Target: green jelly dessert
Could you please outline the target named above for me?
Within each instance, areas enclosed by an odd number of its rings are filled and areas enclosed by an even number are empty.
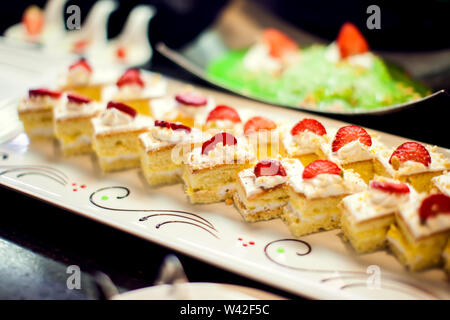
[[[344,59],[337,62],[331,61],[326,57],[328,46],[315,45],[298,50],[299,58],[296,62],[284,67],[280,72],[270,72],[262,70],[254,71],[247,70],[243,59],[249,50],[239,50],[231,51],[210,63],[207,68],[207,75],[214,81],[233,90],[261,100],[278,104],[297,106],[313,106],[323,110],[335,111],[362,110],[374,109],[411,101],[423,97],[428,93],[428,89],[420,83],[411,79],[404,71],[397,67],[389,65],[376,55],[371,55],[371,63],[369,68],[349,63]]]

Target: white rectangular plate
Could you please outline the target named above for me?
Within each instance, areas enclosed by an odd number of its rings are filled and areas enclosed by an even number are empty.
[[[338,230],[319,233],[297,239],[291,236],[281,220],[276,220],[251,224],[245,223],[233,206],[228,206],[223,203],[207,205],[190,205],[180,185],[153,188],[147,187],[138,169],[102,175],[94,156],[62,157],[57,144],[47,141],[29,144],[26,134],[21,133],[15,138],[0,146],[0,183],[5,186],[153,242],[179,251],[209,263],[264,283],[304,296],[313,298],[350,299],[450,299],[450,286],[443,271],[436,269],[414,274],[407,271],[392,255],[385,251],[362,255],[355,254],[351,247],[342,241]],[[301,112],[274,107],[207,89],[201,89],[205,94],[213,96],[217,104],[226,104],[236,107],[244,119],[253,114],[264,115],[292,125],[304,116],[313,117]],[[398,146],[404,139],[379,132],[382,141],[388,145]],[[345,123],[313,115],[328,128],[338,128]],[[186,84],[169,79],[169,96]],[[450,150],[441,149],[446,155],[450,156]]]

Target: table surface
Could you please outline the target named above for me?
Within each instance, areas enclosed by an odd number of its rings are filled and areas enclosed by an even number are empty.
[[[99,294],[92,277],[96,271],[101,271],[109,276],[121,292],[149,286],[153,284],[160,265],[166,255],[173,253],[179,257],[185,269],[188,279],[195,282],[214,282],[235,284],[253,287],[264,290],[289,298],[300,298],[288,293],[236,275],[179,253],[103,225],[2,187],[0,191],[1,199],[5,205],[0,217],[0,299],[98,299]],[[385,118],[373,118],[369,120],[362,118],[351,118],[350,122],[364,124],[371,128],[388,131],[404,136],[442,145],[449,146],[444,128],[437,128],[436,124],[416,114],[410,115],[396,126],[390,126]],[[159,55],[155,56],[149,69],[200,85],[209,85],[182,70]],[[67,268],[70,264],[79,266],[82,272],[81,289],[69,290],[66,283],[68,277]],[[442,140],[448,144],[443,145]]]

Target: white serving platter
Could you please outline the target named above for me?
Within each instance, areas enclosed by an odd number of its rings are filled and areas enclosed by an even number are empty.
[[[339,236],[339,230],[319,233],[296,239],[289,232],[281,220],[276,220],[251,224],[245,223],[234,207],[223,203],[204,205],[191,205],[187,200],[181,184],[156,188],[147,186],[138,169],[102,175],[93,155],[64,158],[55,142],[47,141],[29,143],[27,136],[21,132],[14,138],[0,145],[0,183],[4,186],[158,244],[184,253],[203,261],[247,277],[302,296],[321,299],[450,299],[450,285],[444,272],[437,268],[418,273],[409,273],[387,250],[358,256]],[[317,118],[330,130],[336,129],[345,123],[288,109],[278,108],[212,90],[200,88],[203,93],[214,98],[217,104],[227,104],[238,109],[243,119],[256,114],[270,117],[275,120],[292,125],[304,116]],[[378,133],[386,145],[397,146],[406,139],[382,133]],[[187,84],[168,79],[169,97]],[[450,150],[440,149],[446,156],[450,156]],[[11,116],[11,121],[17,121],[16,117]]]

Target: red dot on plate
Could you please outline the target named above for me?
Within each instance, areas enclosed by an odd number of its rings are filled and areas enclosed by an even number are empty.
[[[250,245],[254,245],[256,243],[252,241],[249,242]]]
[[[247,244],[245,243],[242,245],[245,247],[247,247]]]
[[[83,184],[82,186],[81,184],[81,188],[86,188],[86,185]]]
[[[244,240],[242,238],[238,238],[239,242],[240,241]]]

